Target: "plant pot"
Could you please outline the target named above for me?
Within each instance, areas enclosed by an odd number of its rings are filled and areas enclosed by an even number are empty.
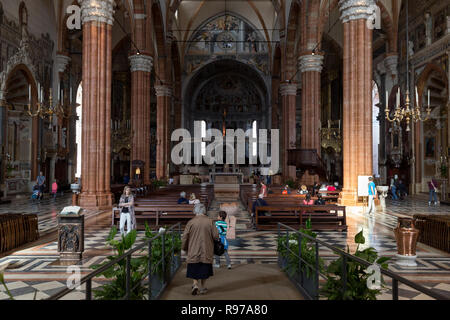
[[[415,227],[413,219],[409,218],[399,218],[397,226],[394,230],[395,236],[396,237],[398,254],[405,256],[416,256],[416,249],[417,241],[419,234],[419,230]]]

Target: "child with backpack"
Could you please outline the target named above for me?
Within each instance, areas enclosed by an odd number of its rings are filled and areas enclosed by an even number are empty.
[[[225,211],[220,211],[219,214],[219,219],[215,224],[219,232],[220,239],[224,246],[225,250],[224,254],[226,261],[228,269],[231,269],[231,262],[228,253],[228,242],[226,237],[227,231],[227,224],[225,221],[227,214]],[[215,263],[214,267],[219,268],[220,268],[220,256],[215,256]]]

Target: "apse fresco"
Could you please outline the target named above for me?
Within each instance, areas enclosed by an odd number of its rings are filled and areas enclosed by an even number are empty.
[[[193,35],[185,57],[185,73],[190,74],[206,63],[219,59],[230,58],[252,65],[264,74],[268,74],[269,59],[268,54],[267,44],[263,35],[250,25],[238,17],[228,15],[224,15],[202,25]]]

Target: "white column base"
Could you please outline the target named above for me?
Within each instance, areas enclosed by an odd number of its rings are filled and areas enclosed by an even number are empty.
[[[396,259],[395,264],[405,267],[417,267],[417,265],[416,261],[417,255],[412,256],[408,256],[397,254],[395,255]]]

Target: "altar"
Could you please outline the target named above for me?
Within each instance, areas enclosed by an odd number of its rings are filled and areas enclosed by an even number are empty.
[[[243,174],[241,173],[211,173],[210,176],[210,181],[215,184],[242,184],[243,182]]]
[[[210,173],[210,180],[214,185],[214,191],[216,197],[225,196],[230,196],[237,197],[239,194],[240,186],[243,182],[243,173]]]

